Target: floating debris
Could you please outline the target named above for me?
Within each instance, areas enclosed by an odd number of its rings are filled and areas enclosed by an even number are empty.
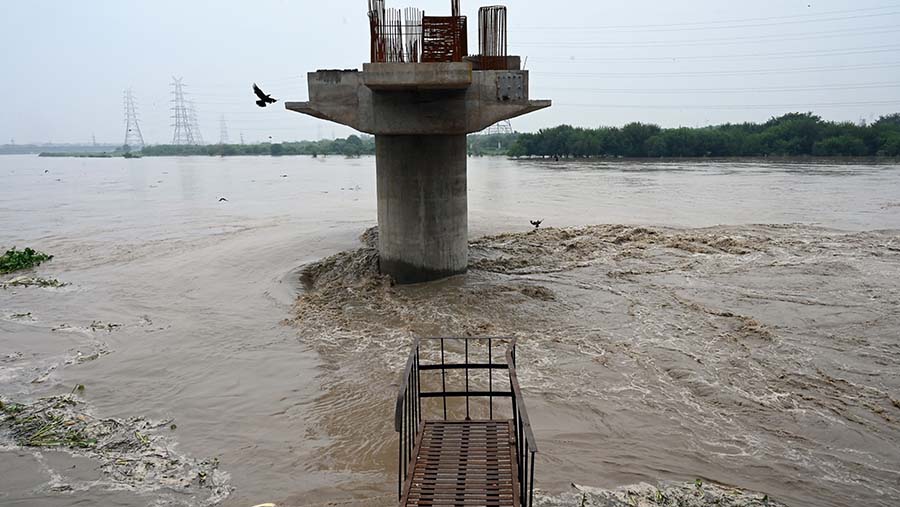
[[[14,247],[6,251],[0,258],[0,274],[5,274],[38,266],[44,262],[52,260],[53,256],[35,250],[27,247],[23,250],[18,250]]]
[[[104,331],[111,332],[117,329],[122,327],[122,324],[114,323],[105,323],[96,319],[94,322],[93,320],[90,326],[89,326],[91,330],[96,331]]]
[[[699,479],[693,483],[663,484],[656,486],[644,483],[610,490],[573,485],[577,492],[565,494],[557,497],[552,497],[537,495],[534,502],[537,507],[715,507],[781,507],[785,505],[771,499],[765,494],[749,492],[721,485],[705,483]]]
[[[139,417],[126,419],[99,419],[92,416],[83,402],[73,394],[41,398],[30,404],[16,403],[0,400],[0,430],[7,431],[15,443],[21,447],[61,450],[76,456],[91,458],[99,462],[99,469],[110,482],[109,487],[119,489],[123,488],[156,491],[185,491],[191,489],[200,492],[204,498],[199,504],[210,505],[225,499],[232,489],[228,482],[229,476],[218,469],[219,463],[217,458],[198,461],[176,453],[171,442],[159,430],[171,427],[171,421],[158,423]],[[79,385],[72,392],[82,391],[83,386]]]
[[[31,287],[54,288],[66,287],[69,284],[61,282],[56,279],[50,279],[34,276],[19,276],[4,282],[0,283],[0,287],[4,289],[15,287]]]
[[[94,344],[94,350],[87,353],[83,352],[80,350],[75,351],[75,355],[65,361],[65,364],[69,365],[74,364],[81,364],[99,359],[99,358],[109,354],[110,352],[107,345],[103,343]]]

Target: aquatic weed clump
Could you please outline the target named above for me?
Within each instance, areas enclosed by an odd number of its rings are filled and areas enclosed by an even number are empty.
[[[68,283],[64,283],[56,279],[50,279],[32,276],[17,276],[5,282],[0,283],[0,288],[6,289],[11,288],[25,288],[30,287],[53,288],[59,288],[68,286]]]
[[[5,274],[35,267],[46,261],[52,260],[53,256],[35,250],[27,247],[23,250],[18,250],[14,247],[6,252],[0,258],[0,274]]]
[[[721,485],[706,483],[699,479],[690,483],[662,484],[658,486],[643,483],[610,490],[573,485],[577,492],[569,493],[556,497],[536,495],[535,505],[539,507],[559,507],[577,505],[583,507],[785,507],[782,503],[773,500],[766,494],[751,492]]]
[[[74,394],[84,392],[84,386],[78,384],[71,394],[41,398],[31,403],[16,403],[0,400],[0,431],[10,437],[15,444],[23,447],[58,450],[97,460],[100,470],[113,487],[150,491],[158,490],[188,492],[202,495],[207,499],[201,504],[208,505],[220,501],[229,495],[232,489],[228,482],[228,474],[220,471],[218,459],[196,460],[174,452],[173,443],[162,433],[175,427],[172,421],[156,422],[140,417],[125,419],[99,419],[90,414],[84,402]]]
[[[82,417],[69,417],[71,408],[77,405],[77,401],[71,397],[55,397],[43,403],[30,406],[20,404],[0,402],[0,428],[8,428],[17,443],[29,447],[62,447],[88,449],[96,447],[99,435],[90,432],[87,420]]]

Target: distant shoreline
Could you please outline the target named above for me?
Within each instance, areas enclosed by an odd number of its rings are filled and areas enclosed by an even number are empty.
[[[769,156],[749,157],[745,156],[725,157],[579,157],[541,157],[537,156],[527,157],[516,157],[500,154],[490,155],[468,155],[472,158],[488,158],[499,157],[511,160],[552,162],[561,164],[581,162],[636,163],[647,162],[670,163],[712,163],[716,162],[741,163],[768,163],[847,164],[865,164],[888,165],[900,164],[900,157],[874,156]],[[211,155],[205,154],[147,155],[140,152],[126,154],[119,152],[101,152],[97,153],[39,153],[38,157],[53,158],[124,158],[199,157],[213,158],[218,157],[295,157],[324,158],[333,157],[350,158],[371,157],[375,154],[346,155],[340,154],[325,154],[319,155],[297,154],[274,155],[261,153],[257,154]]]
[[[713,162],[780,163],[841,163],[850,164],[859,163],[896,164],[900,163],[900,157],[880,156],[801,156],[745,156],[723,157],[596,157],[565,158],[561,157],[557,160],[553,157],[505,157],[513,160],[532,161],[550,161],[562,163],[577,162],[609,162],[613,163],[632,162],[649,162],[672,163],[684,162],[707,163]]]
[[[73,152],[69,153],[61,152],[40,152],[37,157],[52,158],[140,158],[143,156],[138,153],[138,154],[115,152]]]

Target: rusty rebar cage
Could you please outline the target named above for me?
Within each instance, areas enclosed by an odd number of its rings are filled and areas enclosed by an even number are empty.
[[[432,16],[423,16],[423,47],[422,62],[461,62],[468,52],[467,39],[467,17],[459,16],[440,17]]]
[[[402,12],[398,9],[386,8],[384,0],[369,0],[369,11],[371,46],[371,63],[461,62],[468,52],[467,37],[467,19],[459,15],[460,9],[459,0],[451,0],[451,8],[452,16],[425,16],[423,11],[415,8],[406,8]]]
[[[505,70],[508,65],[508,40],[507,7],[499,6],[487,6],[479,9],[479,56],[481,68],[485,70]]]
[[[399,9],[386,8],[383,0],[369,0],[369,13],[371,36],[371,62],[403,62],[407,60],[405,52],[405,42],[403,24],[403,17]]]
[[[404,17],[405,23],[403,27],[404,35],[406,61],[410,63],[417,63],[421,61],[423,46],[423,11],[416,8],[406,8],[404,11]]]

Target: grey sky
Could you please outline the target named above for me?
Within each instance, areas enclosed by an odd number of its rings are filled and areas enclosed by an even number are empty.
[[[900,1],[844,0],[631,0],[559,0],[548,2],[509,0],[511,53],[528,56],[533,98],[553,98],[555,107],[512,122],[515,130],[530,131],[562,123],[584,126],[619,125],[633,120],[670,126],[762,120],[792,110],[813,110],[829,119],[857,121],[900,110]],[[144,136],[149,143],[166,143],[173,137],[169,109],[171,76],[182,76],[197,107],[204,139],[218,142],[220,116],[225,115],[231,140],[289,140],[348,135],[351,130],[285,111],[282,103],[262,111],[254,105],[250,86],[253,80],[278,99],[306,100],[305,72],[319,68],[358,68],[368,57],[366,0],[220,0],[212,1],[34,0],[26,2],[3,1],[0,16],[0,142],[86,142],[95,134],[99,142],[123,142],[122,93],[131,86],[138,99]],[[388,7],[418,6],[433,14],[449,13],[449,0],[388,0]],[[464,12],[470,17],[470,48],[477,48],[476,17],[479,2],[462,0]]]

